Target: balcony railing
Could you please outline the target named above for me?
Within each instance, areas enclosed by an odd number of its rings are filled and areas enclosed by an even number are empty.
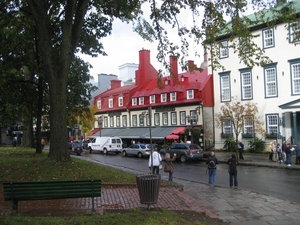
[[[223,133],[222,131],[221,136],[221,138],[224,138],[233,137],[233,134],[231,133]]]
[[[255,135],[252,133],[242,133],[242,138],[253,138]]]
[[[266,133],[265,137],[268,138],[274,138],[272,139],[277,138],[277,133]]]

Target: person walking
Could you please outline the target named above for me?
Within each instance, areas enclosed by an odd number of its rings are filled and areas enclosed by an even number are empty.
[[[239,154],[239,158],[240,160],[244,160],[243,153],[244,150],[244,146],[242,142],[240,141],[239,140],[238,146]]]
[[[215,153],[213,152],[212,151],[209,157],[208,157],[206,161],[206,165],[208,165],[208,169],[209,173],[208,183],[213,186],[215,185],[216,181],[216,172],[218,161],[216,157],[215,158]]]
[[[152,166],[152,173],[155,174],[159,174],[159,166],[162,159],[160,154],[156,151],[158,150],[153,150],[152,154],[149,157],[149,162],[148,164],[150,171]],[[153,162],[152,164],[152,160],[153,158]]]
[[[270,142],[269,147],[269,161],[273,161],[273,142]]]
[[[231,188],[233,187],[233,184],[236,190],[238,186],[237,173],[237,168],[238,162],[235,156],[235,154],[232,154],[231,158],[230,159],[229,158],[227,162],[228,166],[229,178],[230,189]]]
[[[170,157],[170,153],[166,153],[165,158],[166,165],[168,169],[169,176],[168,181],[171,181],[172,183],[173,178],[174,166],[172,162],[176,160],[176,154],[175,152],[172,158]]]
[[[290,143],[288,143],[285,148],[286,158],[286,164],[289,168],[290,167],[292,163],[291,156],[291,152],[292,154]]]

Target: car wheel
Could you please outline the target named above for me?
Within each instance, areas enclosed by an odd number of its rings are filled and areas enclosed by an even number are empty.
[[[164,161],[165,159],[165,154],[163,152],[161,155],[162,160]]]
[[[106,148],[103,149],[103,154],[107,154],[108,152]]]
[[[143,156],[141,152],[139,152],[138,155],[139,158],[142,158]]]
[[[90,146],[89,148],[89,152],[91,155],[92,151],[92,148]]]
[[[127,152],[125,151],[123,151],[122,154],[123,156],[127,156]]]
[[[181,162],[185,163],[187,161],[187,157],[185,155],[181,155],[180,160]]]

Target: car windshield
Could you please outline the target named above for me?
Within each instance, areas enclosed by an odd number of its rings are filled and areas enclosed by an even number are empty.
[[[72,147],[80,147],[81,146],[79,142],[73,142],[72,145]]]

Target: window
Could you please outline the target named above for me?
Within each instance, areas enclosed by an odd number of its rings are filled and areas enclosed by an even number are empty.
[[[277,134],[278,130],[278,115],[276,114],[269,114],[271,115],[266,115],[266,125],[267,125],[266,129],[267,133],[271,135],[273,134]]]
[[[263,47],[266,48],[274,47],[275,43],[274,38],[274,30],[272,29],[267,29],[262,31],[263,33]]]
[[[253,116],[244,116],[244,128],[243,133],[246,134],[250,134],[254,135],[254,120]]]
[[[140,126],[144,126],[145,115],[144,114],[140,114],[139,117],[139,124]]]
[[[154,104],[155,102],[155,95],[150,95],[150,104]]]
[[[121,107],[123,106],[123,97],[119,97],[118,100],[118,106]]]
[[[127,115],[123,115],[122,117],[123,127],[127,127]]]
[[[222,133],[231,135],[232,133],[232,129],[231,122],[230,118],[228,118],[224,117],[222,121]]]
[[[112,116],[110,116],[110,127],[114,127],[114,117]]]
[[[139,97],[139,105],[144,105],[144,97]]]
[[[180,123],[181,125],[185,125],[186,123],[186,112],[185,111],[181,111],[180,114]]]
[[[167,101],[167,97],[166,93],[162,93],[164,94],[161,94],[161,102],[166,102]]]
[[[101,100],[98,100],[97,103],[97,108],[100,109],[101,109],[102,105]]]
[[[132,105],[135,106],[137,105],[137,98],[132,98]]]
[[[176,112],[171,112],[171,123],[172,125],[176,125],[177,123],[177,117]]]
[[[265,89],[265,96],[266,98],[277,97],[278,93],[277,86],[277,77],[276,68],[276,64],[271,64],[265,67],[264,66],[264,71]]]
[[[219,48],[219,56],[222,60],[222,58],[227,58],[229,56],[228,47],[228,41],[222,41],[221,43],[220,41]]]
[[[160,122],[159,113],[155,113],[154,116],[154,121],[155,125],[160,125]]]
[[[147,112],[146,117],[146,123],[148,127],[150,124],[149,114]]]
[[[132,122],[133,126],[137,126],[137,115],[133,115],[132,118]]]
[[[168,125],[168,113],[163,113],[162,115],[163,125]]]
[[[223,73],[219,73],[220,77],[220,92],[221,102],[226,102],[231,100],[231,96],[230,81],[230,74],[229,72],[225,72]]]
[[[187,90],[187,99],[194,99],[194,90]]]
[[[176,92],[171,92],[170,95],[170,101],[176,101]]]
[[[116,116],[116,126],[119,127],[120,127],[120,116]]]
[[[300,20],[298,21],[297,21],[293,23],[289,24],[289,39],[290,43],[294,43],[300,41]]]
[[[241,99],[243,100],[247,100],[252,99],[252,75],[250,70],[248,69],[242,69],[241,71],[240,69],[241,85]]]
[[[108,127],[108,117],[104,117],[104,127]]]
[[[292,95],[296,95],[300,94],[300,57],[299,59],[289,60],[290,65],[290,69],[292,85]]]
[[[113,108],[113,98],[110,98],[109,101],[109,108]]]

